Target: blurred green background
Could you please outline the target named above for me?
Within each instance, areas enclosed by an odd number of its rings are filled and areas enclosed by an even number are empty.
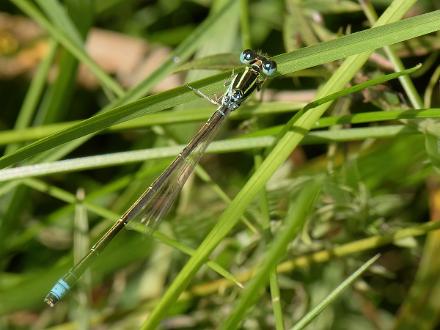
[[[337,61],[322,60],[318,66],[312,62],[295,69],[296,57],[304,47],[314,46],[325,54],[327,42],[370,28],[376,12],[379,17],[393,1],[259,0],[235,1],[35,0],[16,0],[0,3],[0,147],[3,155],[12,155],[23,146],[30,146],[12,169],[0,169],[0,329],[72,329],[139,328],[188,260],[188,255],[161,235],[195,250],[209,233],[231,201],[248,182],[281,129],[303,106],[315,99],[319,90],[334,74],[346,56],[342,49]],[[393,72],[399,63],[408,69],[421,62],[423,67],[403,80],[394,79],[336,99],[317,126],[280,166],[247,208],[238,225],[215,248],[210,260],[245,286],[266,259],[280,265],[259,288],[257,300],[244,304],[248,311],[241,316],[240,327],[247,329],[290,329],[368,259],[379,252],[382,257],[320,313],[307,329],[436,329],[440,313],[438,243],[435,220],[440,220],[439,148],[439,36],[437,31],[384,48],[380,45],[351,81],[352,86]],[[216,98],[224,93],[224,82],[239,65],[239,53],[247,47],[279,59],[280,73],[233,115],[218,134],[212,151],[206,155],[153,237],[142,233],[143,227],[135,225],[120,233],[83,277],[80,284],[54,308],[48,308],[42,299],[56,281],[153,181],[178,153],[176,146],[184,145],[216,108],[184,87],[191,81],[205,93]],[[241,303],[244,290],[213,270],[210,265],[201,267],[182,296],[168,311],[160,326],[165,329],[219,329]],[[301,194],[315,179],[319,180],[320,194],[281,253],[275,258],[268,253],[282,235],[285,224],[295,215]],[[110,123],[99,122],[90,136],[74,141],[51,140],[39,149],[34,143],[77,124],[79,133],[84,119],[120,106],[126,115]],[[405,18],[421,15],[440,9],[436,1],[418,1],[407,11]],[[149,95],[158,95],[151,104],[163,112],[149,113],[149,99],[136,100]],[[130,160],[139,150],[148,150],[142,157]],[[69,164],[52,163],[61,159],[73,159]],[[48,162],[40,169],[29,166]],[[120,126],[109,126],[133,118]]]

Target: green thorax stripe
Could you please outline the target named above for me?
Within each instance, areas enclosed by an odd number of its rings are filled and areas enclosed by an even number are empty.
[[[233,89],[237,89],[242,91],[243,94],[245,98],[246,97],[251,93],[252,93],[256,86],[260,72],[251,67],[247,67],[243,73],[235,79],[234,83],[232,87]]]

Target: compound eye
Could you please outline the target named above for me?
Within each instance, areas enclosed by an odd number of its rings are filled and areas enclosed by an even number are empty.
[[[254,60],[256,59],[257,55],[253,50],[247,49],[240,54],[240,59],[241,63],[245,64],[249,64],[250,63]]]
[[[274,74],[276,72],[277,68],[276,62],[271,60],[265,60],[263,64],[262,70],[265,75],[270,76]]]

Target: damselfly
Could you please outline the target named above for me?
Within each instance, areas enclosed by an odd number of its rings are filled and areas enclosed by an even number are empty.
[[[44,299],[52,307],[67,293],[92,262],[115,236],[129,221],[140,217],[142,222],[149,226],[156,226],[160,220],[167,212],[201,157],[206,148],[213,138],[226,117],[240,106],[255,90],[260,88],[265,79],[276,71],[276,63],[250,49],[243,51],[240,56],[240,61],[247,66],[244,71],[233,76],[232,80],[220,101],[217,109],[210,118],[200,129],[188,144],[179,154],[176,158],[121,217],[92,247],[86,256],[69,270],[53,287]]]

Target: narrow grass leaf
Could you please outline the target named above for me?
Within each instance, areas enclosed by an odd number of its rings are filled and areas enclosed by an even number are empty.
[[[440,66],[437,66],[437,67],[432,75],[424,95],[424,103],[426,107],[430,107],[431,106],[432,98],[433,93],[435,89],[434,89],[436,85],[439,85],[440,77]]]
[[[44,97],[39,108],[38,115],[34,122],[34,126],[40,127],[45,124],[62,121],[69,115],[67,110],[71,110],[70,106],[77,79],[78,60],[70,52],[63,48],[60,52],[57,64],[57,74],[53,83],[49,85]],[[90,0],[80,1],[69,0],[65,2],[65,8],[60,5],[55,1],[38,0],[40,5],[49,17],[56,23],[59,29],[65,29],[67,34],[70,31],[71,38],[77,40],[78,47],[82,48],[83,41],[91,27],[93,20],[93,10],[91,10]],[[72,21],[65,11],[67,10],[72,17]],[[80,15],[75,15],[76,12],[80,12]]]
[[[423,108],[423,103],[420,96],[417,91],[410,77],[408,76],[400,76],[399,79],[412,105],[416,109]],[[384,49],[387,56],[393,65],[396,71],[400,71],[404,70],[404,65],[401,60],[397,55],[395,51],[389,46],[385,46]],[[360,3],[370,22],[372,25],[377,19],[377,15],[375,10],[371,2],[363,1]]]
[[[84,206],[83,202],[85,198],[85,190],[81,187],[77,192],[76,196],[73,239],[73,248],[74,262],[77,263],[86,255],[89,249],[90,243],[88,232],[89,230],[89,225],[86,207]],[[75,311],[76,313],[76,318],[81,329],[86,329],[90,327],[90,300],[91,274],[90,270],[87,270],[79,281],[78,284],[78,288],[75,294],[78,305]]]
[[[272,307],[274,312],[275,324],[275,329],[278,330],[283,330],[285,329],[284,325],[284,321],[282,307],[281,302],[280,289],[278,283],[278,279],[277,275],[276,270],[273,270],[270,275],[270,286],[272,302]]]
[[[326,0],[310,0],[303,3],[303,7],[314,10],[318,10],[323,13],[347,13],[359,11],[361,10],[359,4],[349,1],[343,0],[336,2],[330,2]]]
[[[80,33],[66,12],[65,8],[56,0],[35,0],[56,27],[64,31],[65,33],[78,48],[83,48],[83,39]],[[89,14],[88,12],[84,14]]]
[[[293,330],[298,330],[303,329],[319,315],[323,310],[340,296],[345,289],[346,289],[370,267],[373,263],[377,261],[380,256],[381,255],[377,255],[367,261],[357,270],[345,280],[336,288],[319,304],[303,317],[296,325],[290,329]]]
[[[420,69],[421,65],[420,63],[412,68],[389,74],[374,78],[367,81],[344,89],[335,93],[333,93],[309,103],[304,107],[304,111],[314,108],[318,106],[327,102],[335,100],[338,98],[352,94],[361,91],[365,89],[397,78],[404,75],[408,75]]]
[[[249,8],[248,0],[239,0],[240,2],[240,21],[241,41],[242,49],[247,49],[252,48],[251,39],[250,27],[249,16]]]
[[[182,64],[178,66],[175,70],[175,72],[181,72],[193,70],[230,70],[235,67],[240,65],[238,58],[239,54],[237,53],[232,54],[228,53],[218,54],[210,55],[203,57],[197,58],[190,61]]]
[[[39,65],[29,88],[27,92],[17,118],[14,128],[11,132],[25,130],[27,126],[29,126],[34,116],[48,76],[50,68],[55,57],[57,48],[57,43],[54,41],[49,42],[47,55],[44,58]],[[5,155],[18,149],[18,145],[14,144],[7,147],[5,153]],[[13,141],[9,141],[8,143],[12,143]],[[15,142],[23,142],[21,141],[14,141]]]
[[[183,145],[114,153],[110,153],[103,155],[82,157],[32,165],[25,165],[17,167],[4,169],[0,170],[0,182],[54,174],[95,169],[111,166],[119,166],[148,160],[163,159],[171,158],[177,156],[184,146]],[[389,125],[385,126],[358,128],[311,132],[300,142],[303,144],[323,144],[328,143],[357,141],[372,138],[391,138],[399,135],[416,134],[421,134],[417,129],[403,125]],[[215,141],[210,144],[206,151],[208,153],[218,153],[248,151],[254,151],[272,146],[275,142],[275,138],[271,136],[258,136],[260,137],[239,138]]]
[[[150,127],[154,125],[164,125],[202,121],[206,121],[212,114],[213,110],[213,106],[203,107],[204,108],[189,109],[182,111],[167,111],[156,113],[147,114],[141,117],[108,127],[108,131],[116,131],[141,128]],[[19,129],[0,131],[0,145],[12,143],[24,142],[44,138],[57,132],[65,130],[81,122],[79,121],[73,121],[69,122],[64,122]],[[270,116],[277,114],[290,113],[300,109],[306,104],[303,102],[266,102],[253,105],[245,105],[238,111],[232,113],[229,118],[232,120],[247,119],[251,117]]]
[[[324,117],[318,120],[312,128],[317,129],[323,128],[339,124],[348,124],[369,123],[393,120],[408,119],[433,118],[440,118],[440,108],[434,108],[432,109],[408,110],[398,110],[376,111],[348,115]],[[256,137],[281,134],[279,133],[284,129],[285,131],[285,125],[281,125],[260,130],[252,133],[246,134],[246,137]]]

